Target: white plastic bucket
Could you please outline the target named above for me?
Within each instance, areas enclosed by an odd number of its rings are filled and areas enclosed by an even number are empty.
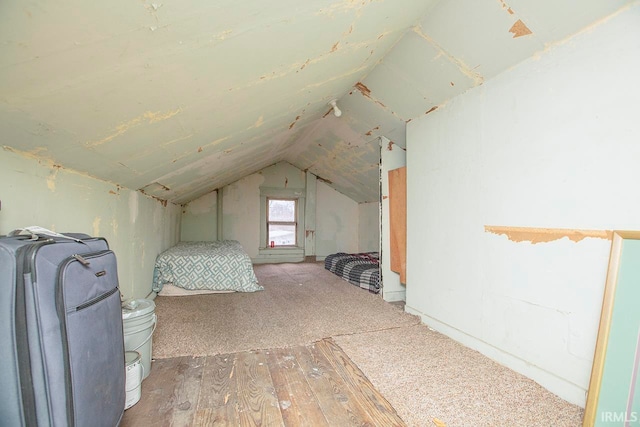
[[[141,396],[141,385],[143,373],[143,368],[141,362],[141,358],[139,353],[135,351],[125,351],[125,370],[126,374],[125,389],[126,393],[125,404],[125,410],[136,404],[139,400]]]
[[[135,351],[139,352],[143,369],[143,380],[148,376],[151,370],[152,342],[152,336],[157,323],[157,318],[155,314],[155,304],[152,300],[142,299],[138,299],[125,302],[122,307],[124,342],[125,351]]]

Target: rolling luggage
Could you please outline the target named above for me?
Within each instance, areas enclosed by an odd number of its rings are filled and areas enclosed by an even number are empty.
[[[106,240],[78,234],[62,235],[53,232],[54,236],[40,234],[28,236],[21,235],[0,237],[0,424],[10,426],[99,426],[112,427],[119,424],[125,405],[125,373],[122,316],[115,255],[108,247]]]

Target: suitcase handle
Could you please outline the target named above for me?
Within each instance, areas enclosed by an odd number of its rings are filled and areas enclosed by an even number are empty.
[[[29,237],[29,240],[37,241],[39,238],[37,235],[23,229],[16,229],[7,234],[7,237],[16,237],[20,236]]]
[[[39,226],[30,226],[20,229],[16,229],[12,231],[8,234],[8,237],[25,236],[23,235],[29,236],[31,240],[35,241],[39,239],[41,235],[62,238],[72,240],[81,243],[85,243],[80,239],[55,232]]]

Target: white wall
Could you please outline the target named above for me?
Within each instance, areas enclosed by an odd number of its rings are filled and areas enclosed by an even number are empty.
[[[120,289],[125,298],[145,298],[151,291],[154,264],[157,254],[175,244],[179,240],[180,206],[156,200],[134,191],[53,165],[46,161],[28,157],[6,150],[0,150],[0,196],[2,203],[0,214],[0,234],[6,234],[15,229],[33,225],[37,225],[59,232],[77,232],[106,238],[117,257]]]
[[[390,269],[390,234],[389,211],[389,194],[388,171],[406,166],[406,151],[386,138],[381,138],[381,204],[382,213],[381,228],[381,268],[383,289],[382,290],[383,298],[387,301],[404,301],[406,298],[406,286],[400,283],[400,275]]]
[[[359,216],[358,203],[338,192],[319,180],[317,184],[316,229],[316,255],[320,259],[337,252],[358,253],[359,240],[358,235],[359,228],[358,223]]]
[[[517,242],[484,231],[484,225],[586,229],[640,229],[640,167],[638,104],[640,93],[637,74],[640,67],[640,9],[638,5],[514,68],[408,125],[408,266],[407,311],[421,315],[425,323],[527,375],[565,399],[583,406],[588,386],[610,246],[610,241],[590,238],[575,243],[566,238],[548,243]]]
[[[370,203],[360,203],[358,206],[358,233],[359,237],[358,252],[375,252],[379,251],[380,241],[380,204],[376,202],[372,202]]]
[[[181,241],[213,241],[217,240],[217,191],[213,191],[183,206],[181,224]]]

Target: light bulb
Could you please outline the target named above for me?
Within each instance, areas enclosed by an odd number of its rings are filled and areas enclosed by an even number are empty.
[[[330,101],[329,104],[333,108],[334,114],[336,117],[340,117],[342,115],[342,111],[337,107],[337,100],[333,99],[335,100]]]

